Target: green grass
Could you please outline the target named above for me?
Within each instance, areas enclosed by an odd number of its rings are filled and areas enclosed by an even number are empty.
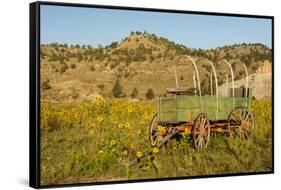
[[[257,129],[250,141],[230,138],[222,134],[213,135],[207,149],[197,151],[193,149],[191,137],[181,137],[172,139],[156,153],[150,153],[153,149],[148,142],[148,132],[150,121],[156,111],[156,104],[152,102],[127,102],[119,100],[98,100],[94,102],[68,103],[56,103],[49,101],[42,101],[41,119],[41,185],[79,183],[118,180],[157,178],[222,174],[272,171],[272,130],[271,101],[253,101],[252,110],[257,120]],[[141,158],[137,157],[138,152],[142,153]]]

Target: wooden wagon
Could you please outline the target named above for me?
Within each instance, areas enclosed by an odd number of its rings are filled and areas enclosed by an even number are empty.
[[[149,131],[149,141],[154,146],[160,147],[175,135],[180,134],[187,134],[191,135],[196,149],[201,149],[207,147],[210,140],[210,134],[215,132],[226,133],[232,136],[239,137],[243,139],[250,138],[253,130],[255,129],[255,124],[253,115],[250,110],[251,106],[251,100],[250,96],[251,92],[248,86],[248,74],[246,66],[244,65],[246,76],[246,87],[242,88],[234,88],[234,80],[233,71],[230,64],[225,60],[224,61],[230,68],[232,79],[232,88],[230,88],[230,95],[226,96],[219,96],[216,72],[213,63],[206,59],[205,61],[211,65],[214,75],[216,87],[216,93],[213,95],[201,95],[201,91],[199,75],[197,65],[200,60],[195,63],[191,57],[185,56],[180,59],[189,63],[191,61],[194,67],[194,72],[197,77],[197,87],[194,79],[194,88],[178,88],[177,77],[175,74],[177,88],[169,88],[166,95],[157,97],[157,113],[152,119]]]

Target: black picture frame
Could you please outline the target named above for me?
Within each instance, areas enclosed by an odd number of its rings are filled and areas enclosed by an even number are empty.
[[[29,129],[29,185],[34,188],[43,188],[60,187],[93,185],[126,183],[151,181],[174,180],[218,177],[251,175],[264,174],[274,174],[274,16],[239,14],[227,13],[209,12],[178,10],[162,9],[150,8],[132,7],[118,6],[100,5],[86,4],[72,3],[50,2],[40,1],[29,4],[29,36],[30,40],[29,45],[30,58],[29,71],[30,71],[29,78]],[[272,170],[267,172],[259,172],[237,173],[217,175],[192,176],[188,176],[167,178],[147,179],[131,180],[111,181],[87,183],[68,184],[58,185],[46,185],[42,186],[40,183],[40,5],[47,5],[71,7],[76,7],[99,8],[122,10],[145,11],[152,12],[175,13],[206,15],[226,16],[252,18],[263,18],[270,19],[272,23],[272,39],[271,43],[272,55]]]

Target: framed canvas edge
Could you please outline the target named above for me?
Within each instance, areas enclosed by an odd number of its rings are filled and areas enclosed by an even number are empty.
[[[210,12],[200,11],[180,10],[164,9],[141,7],[132,7],[109,5],[83,4],[75,3],[57,2],[37,1],[29,4],[29,78],[29,186],[37,189],[39,188],[72,187],[79,186],[100,185],[104,185],[128,183],[147,182],[162,181],[179,180],[192,179],[205,178],[228,177],[252,175],[273,174],[275,173],[274,143],[275,141],[274,134],[274,94],[274,16],[264,15],[254,15],[246,14],[228,13]],[[140,179],[134,180],[106,181],[100,182],[78,183],[41,185],[40,182],[40,96],[40,23],[40,5],[66,6],[71,7],[100,8],[109,9],[126,10],[141,11],[174,13],[195,14],[201,15],[224,16],[252,18],[271,19],[271,28],[272,32],[271,36],[272,64],[272,138],[272,171],[258,172],[232,173],[228,174],[203,175],[193,176],[186,176],[163,178]]]
[[[29,35],[30,39],[29,44],[30,51],[29,76],[29,183],[30,187],[36,188],[40,188],[40,30],[39,26],[40,22],[39,3],[35,2],[29,4]]]

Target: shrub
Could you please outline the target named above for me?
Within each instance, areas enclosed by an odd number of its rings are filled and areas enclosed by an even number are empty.
[[[112,42],[109,46],[109,47],[114,48],[116,48],[118,46],[118,42],[114,42],[116,41]]]
[[[98,84],[97,87],[102,91],[104,89],[105,85],[103,84]]]
[[[83,60],[83,56],[80,52],[77,54],[78,59],[78,63],[79,62]]]
[[[43,82],[42,85],[42,89],[45,90],[51,89],[51,87],[49,83],[49,80],[47,80]]]
[[[150,87],[150,89],[148,89],[146,95],[145,95],[147,100],[152,100],[155,96],[153,91]]]
[[[90,71],[94,72],[95,71],[95,67],[93,66],[91,66],[90,69]]]
[[[180,80],[184,80],[184,76],[182,74],[180,77]]]
[[[130,72],[126,72],[124,76],[126,78],[128,78],[130,76]]]
[[[134,88],[131,94],[131,98],[137,98],[138,94],[138,92],[137,88]]]
[[[63,73],[68,69],[68,65],[67,64],[63,64],[60,69],[60,73],[62,74]]]
[[[70,67],[71,69],[75,69],[76,67],[76,65],[75,64],[71,64]]]
[[[117,79],[112,90],[114,98],[115,97],[116,98],[120,98],[122,94],[122,88],[118,79]]]
[[[110,69],[114,69],[117,65],[116,63],[112,63],[110,66]]]

